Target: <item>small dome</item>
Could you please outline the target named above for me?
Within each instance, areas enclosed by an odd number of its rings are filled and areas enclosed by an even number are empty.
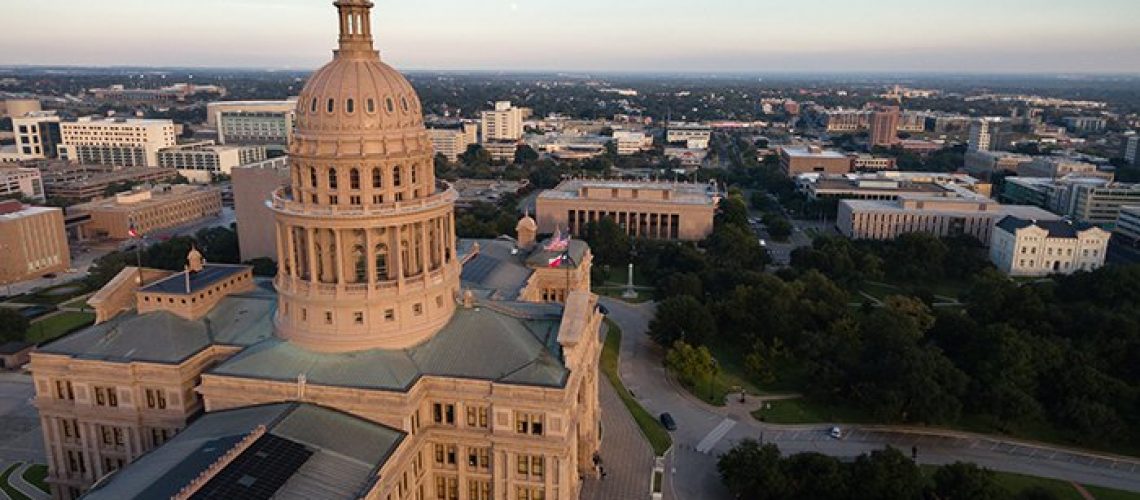
[[[538,226],[536,221],[529,214],[520,219],[516,227],[517,230],[524,230],[537,231]]]

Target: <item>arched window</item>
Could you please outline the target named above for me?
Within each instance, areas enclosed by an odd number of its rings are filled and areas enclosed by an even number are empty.
[[[418,165],[414,165],[411,167],[410,174],[411,184],[416,184],[418,181],[418,177],[417,173],[418,169]]]
[[[396,166],[393,171],[393,185],[396,187],[400,187],[402,184],[401,180],[402,174],[402,167]]]
[[[387,111],[390,113],[394,112],[395,108],[393,100],[390,97],[386,99],[386,103]]]
[[[375,100],[372,98],[368,98],[366,102],[366,108],[368,113],[375,113]]]
[[[366,263],[365,250],[363,246],[358,245],[353,248],[354,278],[354,283],[366,283],[368,279]]]
[[[346,107],[347,113],[351,114],[354,113],[355,109],[354,99],[350,98],[348,98],[346,103]]]
[[[401,97],[401,104],[404,111],[409,111],[409,106],[408,101],[406,97]]]
[[[328,113],[333,113],[335,110],[335,99],[331,98],[328,99],[327,109]]]
[[[328,174],[328,182],[330,190],[336,190],[338,187],[338,181],[337,172],[335,168],[330,168]]]
[[[318,101],[316,97],[312,99],[310,111],[312,113],[316,113],[317,111]]]
[[[376,280],[379,282],[387,281],[389,274],[388,264],[389,258],[389,253],[387,245],[383,244],[379,244],[375,248],[374,256],[376,268]]]
[[[359,170],[353,167],[350,171],[350,179],[351,189],[355,190],[359,190],[361,187],[361,183]]]
[[[317,176],[317,172],[315,167],[310,167],[310,183],[312,188],[316,190],[318,183]]]
[[[378,189],[382,187],[382,172],[380,168],[373,168],[372,173],[372,188]]]

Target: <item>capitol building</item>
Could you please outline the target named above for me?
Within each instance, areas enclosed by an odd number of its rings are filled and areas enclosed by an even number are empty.
[[[90,299],[98,324],[40,348],[31,362],[53,496],[59,499],[223,498],[228,499],[548,500],[578,498],[584,478],[592,476],[602,431],[598,397],[599,334],[604,313],[588,288],[592,255],[580,240],[537,241],[538,224],[528,216],[520,220],[516,234],[489,240],[457,240],[455,228],[455,190],[434,178],[432,146],[416,91],[401,74],[383,62],[373,46],[369,0],[337,0],[340,36],[333,60],[310,77],[297,103],[295,140],[291,148],[291,182],[265,202],[273,211],[279,264],[273,281],[256,279],[248,267],[208,264],[193,250],[182,273],[129,267]]]

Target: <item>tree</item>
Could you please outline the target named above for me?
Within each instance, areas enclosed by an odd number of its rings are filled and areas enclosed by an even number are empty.
[[[1007,498],[1008,494],[996,483],[994,474],[988,470],[979,468],[976,464],[958,462],[940,467],[935,472],[933,476],[933,492],[942,500],[999,500]]]
[[[666,366],[674,371],[682,383],[691,388],[696,388],[701,384],[710,383],[716,372],[716,362],[708,349],[704,346],[694,347],[682,341],[676,341],[666,355]]]
[[[487,166],[491,164],[493,158],[490,153],[484,149],[481,145],[476,144],[472,144],[467,147],[465,152],[460,155],[460,160],[465,166],[474,167]]]
[[[777,241],[787,241],[793,231],[793,225],[785,218],[772,213],[764,214],[763,221],[770,236]]]
[[[583,237],[589,243],[596,262],[604,265],[619,266],[629,264],[630,254],[630,243],[628,233],[610,217],[604,217],[599,220],[586,225]]]
[[[773,444],[763,445],[752,439],[746,439],[718,459],[717,468],[722,480],[729,491],[735,498],[755,500],[782,500],[788,497],[789,486],[782,467],[779,448]]]
[[[8,342],[11,341],[23,341],[30,325],[30,321],[17,310],[9,308],[0,308],[0,341]]]
[[[447,157],[441,153],[437,153],[433,158],[433,164],[435,175],[437,178],[449,180],[454,180],[457,178],[450,162]]]
[[[731,225],[745,228],[749,228],[747,207],[742,197],[738,196],[729,196],[719,202],[718,211],[714,221],[718,225]]]
[[[258,258],[245,262],[245,265],[253,266],[253,275],[261,277],[272,277],[276,276],[278,269],[277,263],[272,259],[266,258]]]
[[[850,500],[912,500],[921,498],[924,487],[924,479],[919,468],[911,459],[892,447],[881,450],[877,450],[857,458],[850,468],[850,484],[852,489],[849,494]]]
[[[531,146],[523,144],[517,147],[514,158],[514,163],[520,165],[528,165],[539,159],[539,154]]]
[[[213,227],[199,230],[195,235],[196,244],[207,262],[235,264],[240,263],[240,252],[237,231],[223,227]]]
[[[656,316],[649,324],[649,333],[660,345],[669,346],[680,340],[700,346],[713,337],[716,331],[715,320],[707,308],[697,299],[687,295],[682,295],[667,299],[658,305]]]

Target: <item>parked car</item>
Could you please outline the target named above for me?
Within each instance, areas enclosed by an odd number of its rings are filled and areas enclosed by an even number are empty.
[[[832,427],[829,432],[830,436],[835,439],[842,439],[843,433],[840,427]]]
[[[669,431],[675,431],[677,428],[676,422],[670,413],[662,413],[660,416],[660,421],[663,426]]]

